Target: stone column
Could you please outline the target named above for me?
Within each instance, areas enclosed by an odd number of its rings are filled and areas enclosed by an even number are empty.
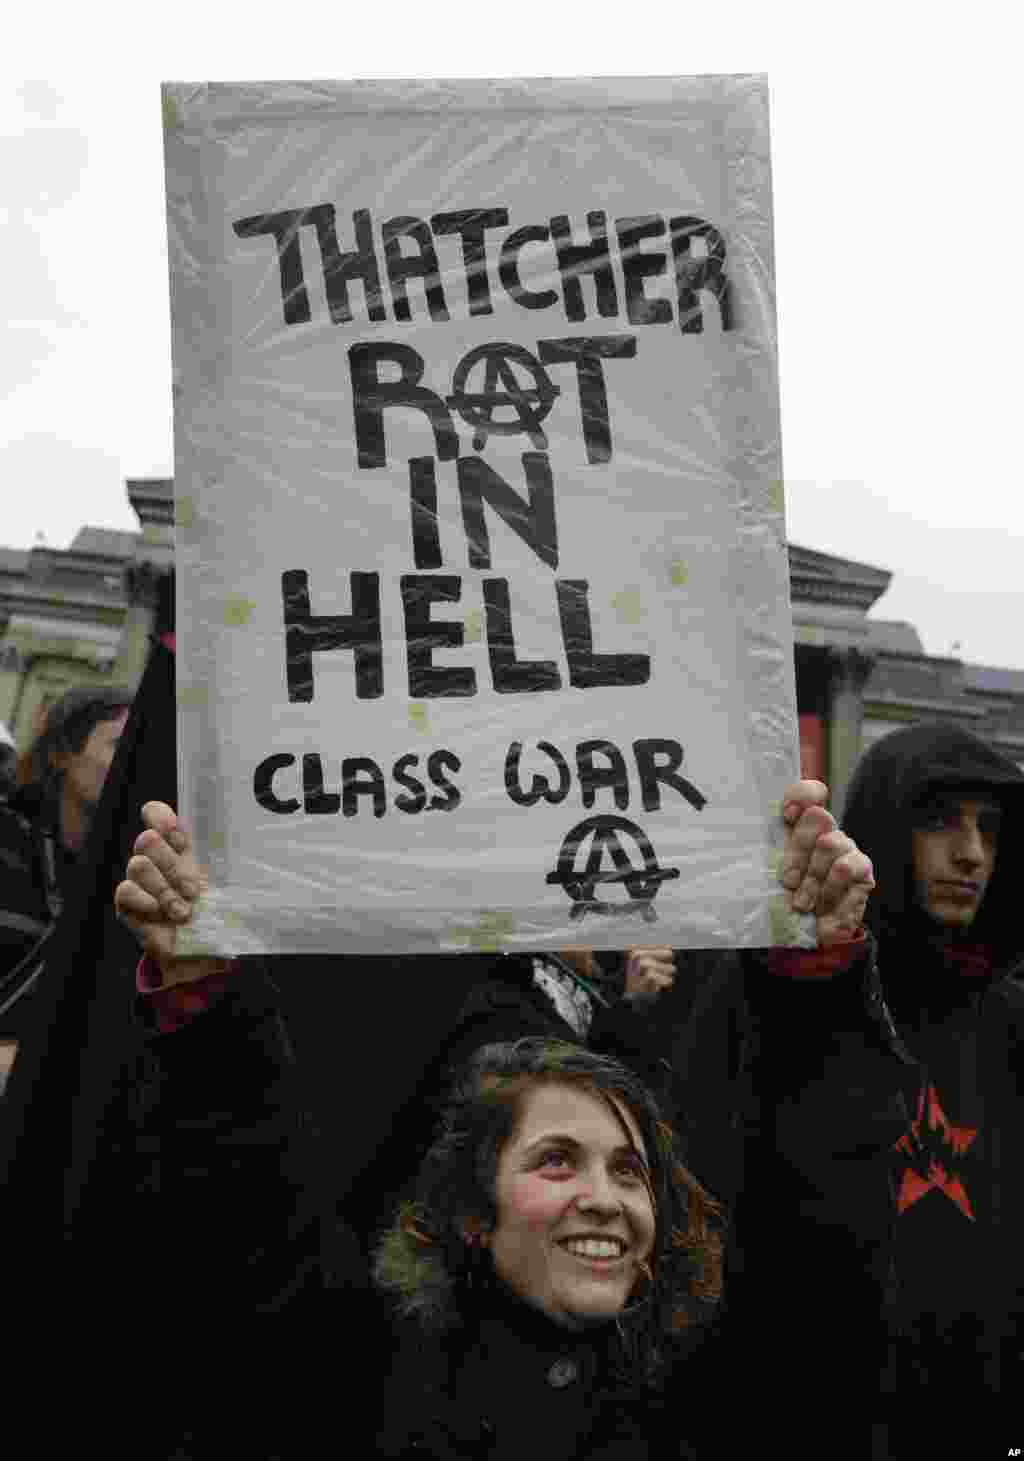
[[[13,734],[15,716],[23,677],[25,670],[20,654],[14,646],[0,643],[0,721],[4,721]]]
[[[828,698],[829,706],[828,777],[831,794],[830,808],[837,821],[841,821],[850,779],[861,749],[861,732],[863,717],[863,690],[874,664],[874,657],[856,648],[830,650]]]
[[[145,667],[159,594],[159,579],[162,568],[149,561],[133,561],[125,569],[125,594],[128,604],[116,661],[113,670],[113,679],[119,683],[137,684]]]

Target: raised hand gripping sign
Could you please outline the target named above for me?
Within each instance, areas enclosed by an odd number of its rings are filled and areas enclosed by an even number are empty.
[[[765,945],[798,939],[775,882],[781,790],[795,777],[797,739],[780,461],[766,83],[744,76],[703,79],[170,85],[164,91],[174,347],[179,609],[179,729],[182,805],[211,878],[194,937],[216,952],[343,950],[389,953],[491,948]]]

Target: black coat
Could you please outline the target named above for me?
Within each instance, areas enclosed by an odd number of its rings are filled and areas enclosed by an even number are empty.
[[[631,1390],[616,1378],[616,1330],[577,1339],[515,1301],[495,1307],[493,1293],[469,1325],[440,1341],[392,1319],[391,1306],[371,1290],[361,1245],[339,1214],[336,1170],[330,1143],[310,1118],[308,1076],[294,1056],[275,984],[254,961],[210,1010],[173,1035],[150,1034],[137,1075],[133,1121],[103,1158],[107,1179],[103,1257],[95,1246],[80,1291],[68,1299],[70,1323],[102,1302],[107,1333],[139,1336],[141,1367],[133,1382],[148,1399],[143,1440],[133,1408],[116,1409],[103,1423],[107,1443],[132,1442],[135,1454],[149,1458],[203,1458],[226,1454],[295,1461],[323,1451],[325,1433],[337,1436],[340,1454],[492,1461],[521,1455],[522,1425],[532,1422],[539,1455],[557,1431],[561,1455],[587,1461],[636,1461],[692,1455],[680,1436],[660,1450],[662,1402],[656,1394]],[[570,1357],[577,1369],[571,1385],[550,1384],[551,1365]]]
[[[342,1123],[335,1124],[328,1140],[310,1119],[309,1072],[293,1054],[274,981],[254,963],[215,1007],[175,1034],[148,1039],[133,1129],[108,1167],[116,1185],[134,1164],[131,1192],[107,1202],[107,1237],[122,1274],[145,1277],[137,1292],[126,1289],[130,1329],[147,1328],[147,1315],[161,1315],[160,1335],[194,1332],[199,1314],[206,1353],[248,1354],[246,1387],[278,1395],[281,1367],[290,1365],[289,1393],[309,1400],[262,1416],[253,1445],[275,1446],[254,1455],[293,1455],[295,1427],[324,1406],[342,1408],[348,1426],[367,1424],[365,1399],[373,1395],[371,1425],[381,1407],[436,1436],[441,1412],[458,1433],[465,1411],[460,1365],[446,1351],[434,1357],[449,1369],[440,1381],[404,1360],[394,1379],[400,1399],[388,1401],[379,1384],[395,1344],[390,1321],[369,1289],[359,1247],[345,1217],[363,1213],[350,1185],[339,1195],[339,1172],[347,1168]],[[880,1365],[879,1315],[889,1217],[884,1159],[902,1129],[895,1103],[900,1065],[874,997],[876,979],[869,957],[827,985],[806,987],[769,974],[754,961],[725,958],[698,989],[692,1019],[672,1033],[675,1088],[693,1170],[726,1204],[731,1219],[730,1288],[723,1322],[668,1387],[668,1429],[706,1456],[719,1454],[722,1419],[715,1390],[738,1374],[760,1379],[787,1396],[798,1364],[801,1391],[843,1404],[862,1400]],[[485,980],[468,1001],[455,1031],[488,1040],[552,1031],[541,1009],[534,1024],[500,981]],[[620,1435],[623,1396],[598,1384],[581,1433],[596,1436],[593,1455],[633,1461],[638,1434],[632,1421]],[[197,1436],[213,1436],[224,1421],[222,1369],[212,1368],[212,1392],[203,1399],[204,1366],[177,1415],[194,1415]],[[730,1445],[762,1433],[762,1413],[748,1405],[727,1414]],[[335,1031],[338,1059],[385,1052],[359,1028]],[[802,1435],[799,1408],[786,1422],[790,1455],[821,1447],[816,1426]],[[489,1455],[486,1429],[475,1428],[470,1450],[439,1455]],[[412,1161],[397,1118],[389,1156]],[[385,993],[393,1001],[403,971],[397,961]],[[343,1336],[344,1360],[322,1338],[336,1331]],[[360,1110],[349,1106],[341,1115],[359,1136]],[[442,1392],[454,1410],[432,1413]],[[393,1443],[411,1445],[412,1430]]]
[[[407,1326],[398,1326],[391,1368],[384,1389],[383,1422],[375,1437],[375,1454],[389,1459],[427,1457],[451,1461],[517,1461],[529,1454],[597,1461],[679,1461],[696,1455],[677,1415],[671,1425],[664,1392],[630,1387],[616,1373],[618,1337],[613,1323],[573,1335],[516,1300],[492,1293],[485,1296],[469,1326],[438,1339],[427,1337]]]
[[[885,1303],[891,1250],[892,1214],[888,1174],[889,1152],[906,1128],[899,1095],[904,1063],[881,994],[873,944],[849,970],[827,981],[793,979],[773,973],[758,956],[725,956],[699,988],[691,1017],[677,1033],[672,1055],[677,1123],[689,1168],[723,1201],[730,1219],[724,1302],[718,1319],[717,1370],[755,1385],[785,1417],[787,1454],[817,1456],[831,1433],[822,1416],[842,1413],[845,1455],[870,1455],[867,1430],[886,1355]],[[763,1442],[766,1410],[746,1402],[727,1408],[730,1437],[754,1448]]]
[[[863,759],[849,791],[844,827],[873,861],[878,885],[866,915],[877,938],[882,989],[906,1053],[899,1096],[910,1129],[889,1156],[896,1213],[893,1276],[889,1316],[892,1341],[887,1387],[902,1396],[923,1391],[939,1398],[955,1389],[962,1413],[998,1392],[1014,1397],[1024,1386],[1024,1165],[1020,1157],[1024,1128],[1024,991],[1016,976],[1024,969],[1019,881],[1024,842],[1024,776],[1015,764],[956,726],[919,726],[885,738]],[[931,793],[959,789],[996,799],[1003,810],[993,875],[970,930],[949,937],[918,910],[913,893],[911,841],[914,806]]]
[[[64,850],[55,829],[55,820],[34,788],[27,788],[0,805],[0,1007],[12,992],[3,981],[35,947],[52,926],[71,887],[77,865],[76,856]],[[0,1019],[0,1038],[21,1039],[33,996],[31,992],[21,997]]]

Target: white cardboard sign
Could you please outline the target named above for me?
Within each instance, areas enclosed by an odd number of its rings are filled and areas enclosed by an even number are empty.
[[[665,943],[677,947],[765,945],[798,941],[776,884],[781,790],[797,773],[797,739],[779,438],[767,93],[764,78],[172,85],[164,90],[175,375],[181,801],[210,874],[195,944],[224,952],[337,950],[392,953]]]

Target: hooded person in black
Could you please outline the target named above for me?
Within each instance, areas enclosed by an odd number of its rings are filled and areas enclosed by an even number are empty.
[[[892,1149],[891,1179],[895,1211],[891,1315],[893,1339],[887,1389],[902,1401],[918,1401],[910,1437],[918,1442],[928,1415],[946,1435],[949,1416],[969,1417],[974,1402],[1019,1391],[1024,1305],[1024,1187],[1019,1150],[1024,1129],[1024,990],[1014,976],[1024,971],[1024,934],[1015,887],[1024,832],[1024,775],[1014,764],[959,727],[938,725],[909,728],[886,736],[863,757],[850,787],[843,828],[872,859],[878,886],[864,919],[877,940],[881,986],[904,1050],[902,1092],[908,1128]]]
[[[84,859],[88,834],[133,697],[127,687],[95,686],[70,689],[47,710],[44,727],[17,764],[17,787],[0,800],[0,1045],[13,1050],[27,1025],[36,988],[50,948],[50,935],[70,895]]]

